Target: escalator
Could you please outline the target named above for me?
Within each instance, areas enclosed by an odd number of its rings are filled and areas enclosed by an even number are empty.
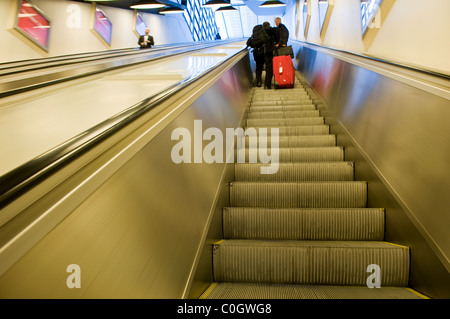
[[[118,82],[122,90],[131,82],[149,87],[145,99],[127,100],[120,112],[18,168],[13,176],[2,176],[0,203],[0,298],[168,298],[305,299],[372,298],[394,299],[427,298],[416,290],[434,298],[423,286],[417,285],[417,268],[413,258],[428,261],[417,246],[391,239],[389,232],[403,232],[404,223],[392,228],[393,206],[371,205],[373,179],[358,178],[362,162],[351,154],[351,146],[343,145],[325,105],[320,103],[316,94],[298,73],[295,89],[269,91],[251,87],[250,59],[244,43],[236,43],[228,48],[218,47],[216,52],[208,49],[185,58],[178,56],[172,67],[167,61],[145,73],[139,68],[101,78],[108,87]],[[196,133],[195,122],[201,120],[204,128],[216,128],[222,132],[239,127],[279,129],[279,164],[277,174],[260,174],[262,165],[247,161],[253,149],[246,148],[246,161],[234,164],[227,162],[176,163],[171,156],[177,142],[172,135],[180,130]],[[81,273],[81,288],[73,289],[67,285],[70,265],[79,265]],[[101,103],[99,96],[93,96],[93,109],[105,105],[111,110],[112,103]],[[168,86],[161,90],[153,84],[165,80]],[[173,70],[174,78],[167,79],[167,70]],[[210,141],[203,136],[202,146],[208,146]],[[70,91],[79,95],[80,90],[67,86]],[[190,73],[177,69],[182,64]]]
[[[223,239],[213,243],[213,269],[214,281],[205,291],[199,299],[364,299],[413,299],[426,297],[408,287],[410,264],[410,251],[408,247],[384,241],[385,213],[383,208],[367,206],[367,182],[355,180],[355,163],[346,161],[343,147],[336,145],[336,136],[330,133],[330,129],[311,98],[311,90],[306,82],[298,74],[294,89],[273,91],[254,88],[248,108],[246,128],[274,127],[279,129],[279,166],[276,174],[260,174],[263,163],[235,163],[235,181],[229,184],[230,206],[223,208]],[[247,155],[251,151],[246,143]]]

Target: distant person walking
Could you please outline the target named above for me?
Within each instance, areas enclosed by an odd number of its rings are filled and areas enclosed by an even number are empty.
[[[218,27],[217,35],[216,33],[215,40],[221,40],[220,30]]]
[[[152,36],[148,34],[150,32],[149,28],[146,28],[145,31],[145,35],[140,36],[138,41],[138,45],[139,43],[141,49],[146,48],[151,48],[152,45],[154,45],[154,41]]]

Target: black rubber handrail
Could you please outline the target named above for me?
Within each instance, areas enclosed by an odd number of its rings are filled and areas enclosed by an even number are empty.
[[[190,45],[183,47],[157,51],[149,50],[140,55],[132,54],[125,54],[130,58],[117,61],[103,62],[93,65],[88,65],[47,74],[39,75],[35,77],[29,77],[25,79],[15,80],[8,82],[0,83],[0,98],[22,93],[60,83],[114,70],[125,67],[136,65],[140,63],[152,61],[169,56],[168,50],[171,56],[199,50],[219,45],[217,42],[207,42],[194,46]],[[220,42],[223,44],[235,42],[235,40]]]
[[[304,44],[313,46],[341,53],[343,53],[379,62],[397,67],[419,72],[422,73],[440,78],[450,80],[450,75],[448,74],[442,73],[435,71],[424,69],[417,67],[396,62],[386,60],[368,55],[366,55],[349,51],[342,50],[324,46],[313,43],[297,40],[291,40],[294,42],[304,43]]]
[[[136,55],[148,53],[149,50],[140,50],[136,47],[131,49],[123,49],[104,51],[85,53],[66,56],[59,56],[48,58],[44,58],[34,62],[24,61],[18,62],[18,65],[3,67],[0,66],[0,80],[2,76],[7,76],[49,68],[87,62],[112,58],[119,58],[123,56],[132,55],[136,54]],[[151,51],[153,52],[157,51],[173,49],[179,47],[192,47],[194,43],[184,43],[176,45],[154,46]],[[195,43],[200,45],[205,43]]]
[[[23,60],[16,60],[4,62],[0,62],[0,71],[8,69],[37,65],[43,63],[48,63],[58,61],[62,61],[67,59],[87,57],[96,55],[99,56],[107,54],[113,54],[113,53],[137,50],[136,48],[121,48],[123,49],[106,50],[100,51],[96,51],[82,52],[64,55],[52,56],[48,57],[38,58]]]
[[[39,156],[1,176],[0,177],[0,209],[4,207],[42,181],[72,161],[117,132],[177,92],[199,80],[216,69],[221,65],[239,54],[246,55],[249,51],[245,48],[226,58],[227,59],[218,65],[214,65],[202,71],[188,77],[149,97],[80,134]]]
[[[75,58],[80,58],[90,56],[98,56],[124,52],[143,51],[136,47],[132,47],[128,48],[124,48],[107,50],[97,51],[93,51],[74,53],[55,56],[46,57],[30,59],[22,60],[17,60],[2,62],[0,62],[0,70],[4,69],[13,68],[17,66],[10,66],[15,64],[19,67],[29,65],[33,65],[41,63],[45,63],[53,61],[63,60]],[[176,46],[180,46],[184,45],[186,46],[191,45],[195,42],[180,42],[171,44],[157,45],[153,46],[153,48],[164,48]],[[194,43],[208,43],[213,41],[198,41]]]

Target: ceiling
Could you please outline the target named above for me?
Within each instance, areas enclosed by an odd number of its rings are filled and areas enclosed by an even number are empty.
[[[286,7],[264,8],[259,8],[259,5],[263,3],[263,0],[231,0],[231,4],[234,6],[238,6],[245,5],[257,15],[263,16],[270,15],[277,15],[282,16],[285,12],[285,10],[298,0],[280,0],[285,3],[286,3]],[[130,9],[129,7],[135,3],[139,0],[115,0],[113,1],[98,1],[97,4],[105,6],[109,6],[114,7],[125,9]],[[173,5],[178,6],[185,1],[175,0],[157,0],[160,2],[169,5],[167,6]],[[148,9],[144,10],[139,10],[144,12],[153,13],[158,13],[159,9]],[[93,0],[71,0],[69,1],[82,2],[96,2]]]
[[[296,2],[296,0],[279,0],[286,4],[287,5],[283,7],[265,8],[261,8],[258,6],[265,2],[262,0],[237,0],[235,1],[231,0],[232,4],[236,3],[240,3],[244,4],[258,16],[283,16],[285,12],[292,4]]]

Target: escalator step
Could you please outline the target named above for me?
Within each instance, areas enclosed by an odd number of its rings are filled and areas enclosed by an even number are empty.
[[[199,299],[428,299],[428,298],[409,288],[401,287],[385,287],[370,289],[366,286],[338,286],[316,285],[273,284],[253,283],[234,283],[225,282],[221,283],[214,283],[201,295]]]
[[[230,187],[230,202],[232,207],[280,207],[287,208],[292,207],[315,208],[344,208],[348,207],[361,208],[366,207],[367,203],[367,183],[359,181],[351,181],[347,182],[234,182]]]
[[[273,174],[261,174],[261,167],[267,166],[269,164],[253,163],[235,164],[235,181],[354,181],[354,167],[352,162],[322,162],[320,163],[279,163],[277,172]]]
[[[320,111],[318,110],[312,110],[308,111],[291,111],[269,112],[259,112],[261,111],[250,112],[248,115],[248,119],[254,119],[258,118],[263,119],[284,118],[305,118],[320,117]]]
[[[344,149],[341,147],[301,147],[297,148],[278,148],[278,153],[279,151],[278,160],[280,163],[285,162],[309,162],[340,161],[344,161]],[[245,148],[245,157],[243,160],[244,163],[249,163],[249,153],[257,154],[259,159],[259,153],[268,154],[270,153],[270,149],[257,149]],[[238,163],[237,155],[235,152],[235,158],[234,163]]]
[[[252,98],[252,102],[265,101],[276,101],[295,100],[302,100],[309,99],[309,95],[307,93],[301,94],[280,95],[273,93],[275,94],[265,95],[254,95]]]
[[[224,207],[223,212],[223,225],[224,239],[251,239],[274,240],[342,240],[348,241],[353,240],[384,240],[384,209],[372,208],[326,208],[322,209],[316,208],[260,208],[238,207]]]
[[[336,135],[307,135],[303,136],[278,136],[278,147],[282,148],[293,147],[327,147],[336,146]],[[271,148],[273,139],[269,136],[270,137],[245,136],[244,145],[247,147],[252,147],[250,143],[256,143],[255,147],[267,148]],[[235,147],[238,148],[238,143],[235,143]]]
[[[263,119],[247,119],[246,122],[248,127],[264,127],[285,126],[291,126],[314,125],[320,125],[324,124],[324,117],[314,117],[312,118],[285,118]]]
[[[252,107],[253,106],[264,106],[283,105],[306,105],[304,104],[310,105],[312,102],[312,100],[308,98],[309,99],[304,98],[306,99],[301,99],[281,100],[260,100],[251,102]]]
[[[309,105],[307,104],[303,105],[283,105],[263,106],[251,106],[249,110],[250,113],[260,111],[268,112],[279,111],[309,111],[316,110],[316,106],[312,104]]]
[[[284,135],[295,136],[295,135],[299,136],[304,135],[317,135],[330,134],[329,125],[306,125],[304,126],[293,126],[273,127],[274,128],[278,128],[278,132],[279,136]],[[265,134],[271,134],[271,127],[246,127],[245,130],[251,129],[255,129],[258,135],[261,131],[260,128],[266,128]]]
[[[369,275],[367,269],[369,265],[378,265],[381,270],[381,280],[382,286],[393,286],[402,287],[408,285],[409,269],[409,248],[384,242],[374,241],[297,241],[285,240],[281,241],[243,240],[223,240],[213,245],[214,278],[218,282],[248,282],[300,284],[343,285],[365,286]]]

